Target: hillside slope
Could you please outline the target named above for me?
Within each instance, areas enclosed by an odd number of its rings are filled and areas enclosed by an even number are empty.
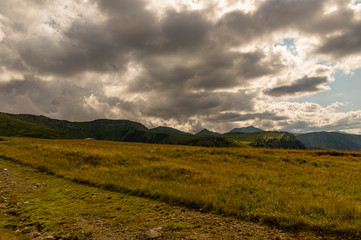
[[[293,135],[287,132],[265,131],[257,131],[259,132],[247,133],[242,133],[238,132],[228,133],[221,135],[238,142],[249,143],[250,146],[255,147],[269,148],[288,149],[306,149],[306,146]]]
[[[152,132],[157,133],[162,133],[178,135],[182,135],[193,136],[193,134],[187,132],[181,131],[177,129],[169,127],[161,126],[151,129],[148,129]]]
[[[297,135],[297,139],[298,139],[302,142],[309,148],[332,149],[342,150],[361,151],[361,135],[356,135],[346,134],[334,132],[315,132],[311,133]]]
[[[5,114],[0,113],[0,136],[17,137],[31,137],[35,138],[56,139],[65,139],[74,138],[73,136],[53,129],[37,124],[26,122],[9,116]]]

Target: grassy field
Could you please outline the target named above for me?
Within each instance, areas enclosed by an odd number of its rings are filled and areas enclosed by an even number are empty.
[[[157,237],[149,237],[149,230],[156,231],[160,239],[179,240],[202,240],[215,239],[240,240],[299,239],[318,240],[320,237],[310,232],[291,233],[254,223],[240,220],[234,217],[228,217],[217,214],[207,213],[189,209],[181,206],[174,206],[154,200],[77,183],[73,181],[52,175],[24,165],[0,158],[0,240],[60,239],[73,240],[84,240],[153,239]]]
[[[234,216],[243,219],[273,225],[283,229],[320,232],[324,234],[342,234],[346,236],[359,236],[361,223],[361,153],[326,151],[312,151],[290,150],[210,148],[97,141],[75,140],[50,140],[15,138],[4,138],[0,143],[0,156],[34,167],[39,170],[81,183],[139,196],[150,198],[177,205]]]

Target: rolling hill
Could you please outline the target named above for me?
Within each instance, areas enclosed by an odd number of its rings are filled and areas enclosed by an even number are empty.
[[[124,141],[131,138],[135,137],[137,139],[141,138],[144,140],[154,137],[152,136],[147,136],[146,131],[148,134],[148,129],[140,123],[134,122],[127,120],[114,120],[102,119],[86,122],[74,122],[63,120],[59,120],[50,118],[43,116],[39,116],[28,114],[9,114],[9,116],[28,122],[42,125],[47,127],[73,136],[77,138],[91,138],[103,140],[107,140]],[[142,137],[138,136],[138,135],[142,135]]]
[[[9,116],[5,114],[0,113],[0,135],[10,137],[31,137],[35,138],[56,139],[68,139],[75,138],[71,135],[46,127],[42,125],[31,123],[14,118]]]
[[[163,127],[150,130],[143,125],[139,123],[126,120],[115,120],[101,119],[88,122],[73,122],[62,120],[53,119],[43,116],[39,116],[28,114],[4,114],[2,115],[7,116],[12,119],[34,125],[41,126],[51,132],[55,132],[59,134],[58,137],[54,136],[54,138],[70,138],[68,137],[83,139],[90,138],[100,140],[120,141],[129,142],[157,143],[164,144],[190,145],[195,146],[220,147],[240,146],[234,141],[221,136],[195,136],[184,134],[178,134],[182,131]],[[35,137],[42,138],[42,134],[34,135],[25,134],[27,135],[18,135],[25,137]],[[10,127],[9,131],[12,131],[16,132],[19,124],[15,124]],[[173,134],[159,132],[173,132]]]

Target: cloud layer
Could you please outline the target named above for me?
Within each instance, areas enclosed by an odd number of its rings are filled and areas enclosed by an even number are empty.
[[[251,124],[268,129],[296,131],[306,131],[312,129],[325,129],[344,130],[361,133],[358,124],[361,112],[337,112],[337,103],[324,108],[316,103],[297,103],[286,100],[328,90],[336,70],[352,71],[361,68],[359,56],[361,52],[361,5],[354,1],[320,0],[281,0],[247,1],[241,4],[236,1],[207,1],[201,2],[176,0],[172,1],[110,0],[52,0],[48,1],[2,0],[0,6],[0,111],[18,113],[31,113],[72,120],[90,120],[98,118],[123,118],[139,121],[149,126],[166,125],[190,131],[195,131],[205,127],[218,131],[227,131],[231,128]]]

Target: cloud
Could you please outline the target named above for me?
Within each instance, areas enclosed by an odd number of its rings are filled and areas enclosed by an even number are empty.
[[[341,68],[351,72],[360,67],[358,54],[361,50],[359,10],[349,1],[325,0],[205,1],[193,5],[191,1],[101,0],[80,1],[64,0],[34,1],[20,0],[16,1],[2,0],[0,6],[0,111],[33,113],[71,120],[89,120],[97,118],[126,118],[149,124],[167,124],[188,130],[206,127],[214,130],[227,131],[234,126],[251,124],[269,129],[308,129],[331,126],[346,127],[348,112],[342,117],[338,113],[339,125],[328,118],[317,126],[313,108],[330,117],[336,110],[309,103],[302,107],[286,102],[287,107],[279,107],[277,98],[312,94],[326,90],[326,84],[332,81],[334,72]],[[356,121],[349,120],[350,127],[357,126]],[[288,44],[292,41],[292,49]]]
[[[167,49],[170,51],[185,50],[187,49],[192,50],[196,50],[206,43],[208,39],[208,35],[211,27],[211,25],[204,17],[200,12],[178,12],[174,11],[168,11],[166,17],[162,20],[161,25],[161,32],[164,39],[164,44],[163,48]]]
[[[335,58],[342,58],[346,56],[359,54],[361,51],[361,22],[356,23],[350,25],[352,26],[347,26],[340,35],[333,36],[325,38],[324,42],[317,51],[319,53],[328,54]]]
[[[225,111],[252,111],[254,102],[253,101],[254,97],[253,94],[248,94],[243,91],[233,93],[221,92],[216,93],[212,92],[186,93],[182,92],[179,94],[173,92],[168,95],[161,95],[157,98],[151,97],[154,101],[148,102],[143,105],[144,113],[149,116],[158,117],[165,119],[171,119],[171,118],[183,121],[191,117],[212,115],[216,112]]]
[[[222,113],[215,116],[210,117],[208,121],[220,122],[218,121],[227,122],[240,122],[250,120],[259,120],[257,121],[264,120],[271,120],[275,121],[284,120],[288,119],[288,117],[282,116],[280,116],[274,113],[265,111],[267,112],[259,113],[245,114],[241,114],[237,112],[232,112]]]
[[[308,77],[306,76],[298,80],[293,84],[292,85],[282,86],[276,87],[272,89],[265,90],[264,93],[271,96],[278,97],[289,95],[294,96],[299,93],[305,93],[309,92],[310,93],[320,91],[324,89],[323,84],[327,83],[328,81],[327,77]]]
[[[127,114],[131,119],[135,115],[136,107],[132,103],[116,98],[108,97],[104,95],[97,85],[94,84],[84,87],[70,81],[63,80],[53,81],[45,81],[29,75],[23,79],[15,80],[4,83],[0,83],[0,101],[3,102],[1,111],[13,113],[29,113],[45,115],[51,117],[70,120],[79,120],[83,121],[106,117],[111,118],[116,118],[121,114]]]
[[[287,0],[270,0],[265,2],[253,13],[245,13],[239,10],[231,11],[224,15],[217,24],[218,31],[221,32],[221,39],[232,45],[241,45],[258,38],[266,36],[278,31],[282,31],[295,27],[301,28],[305,25],[309,24],[310,20],[316,18],[321,12],[324,0],[307,0],[303,1]]]

